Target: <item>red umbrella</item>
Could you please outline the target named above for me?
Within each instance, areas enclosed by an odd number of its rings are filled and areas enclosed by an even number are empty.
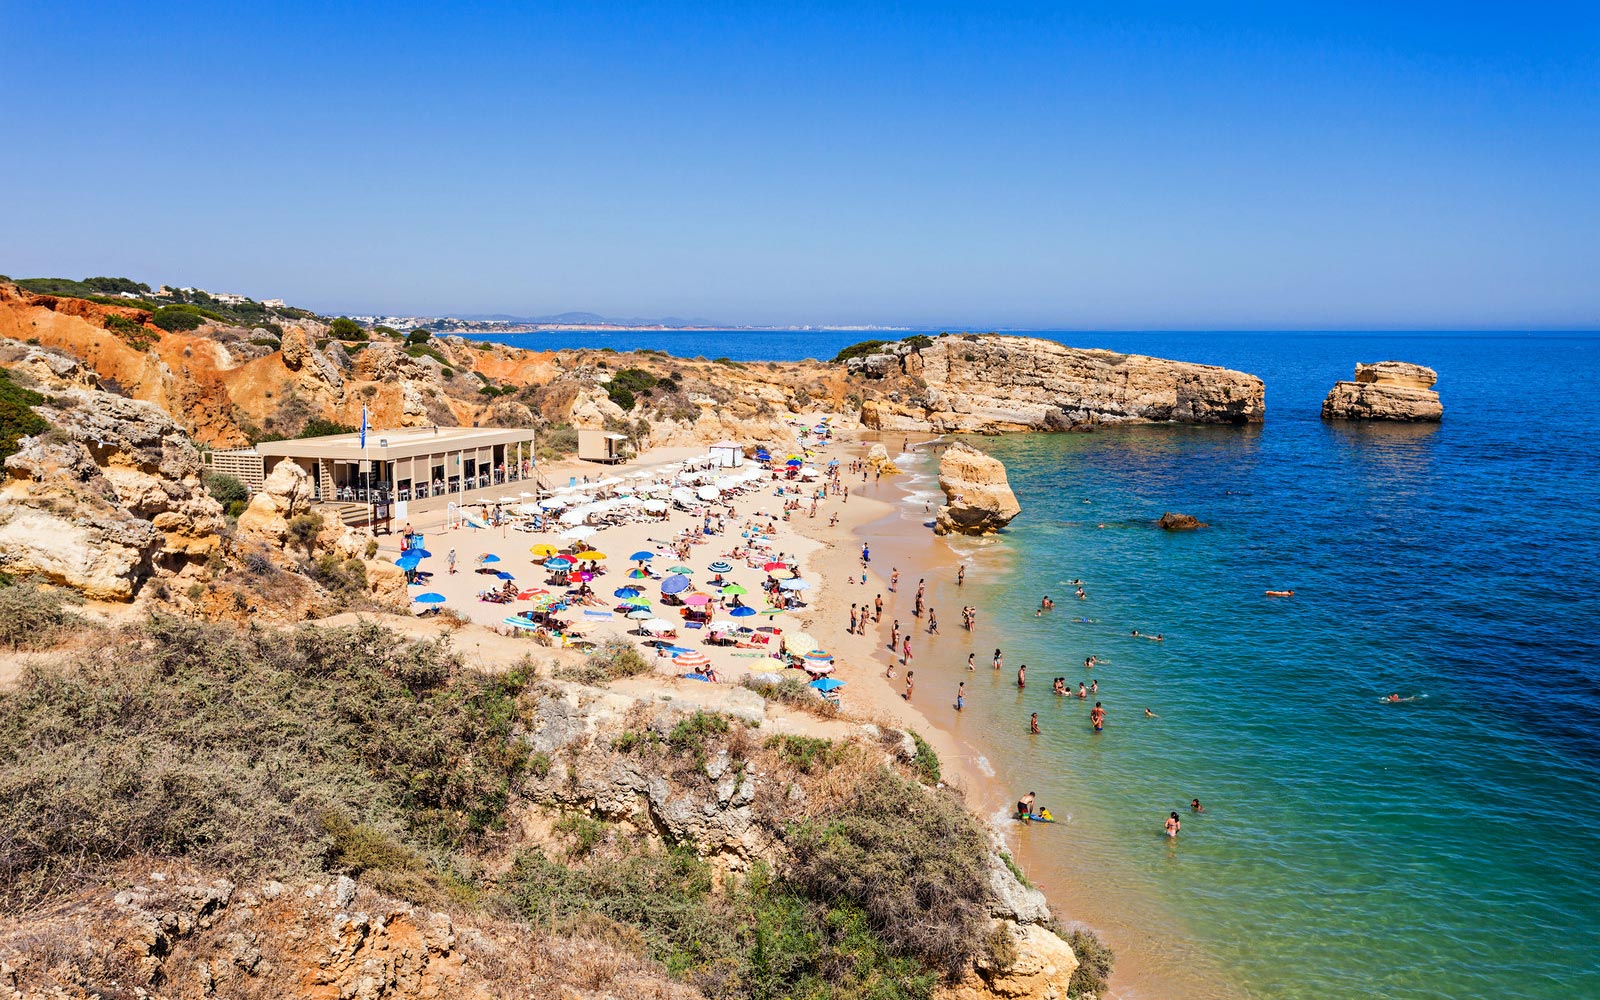
[[[767,563],[763,566],[763,570],[770,572],[776,570],[789,568],[785,562],[774,561]]]

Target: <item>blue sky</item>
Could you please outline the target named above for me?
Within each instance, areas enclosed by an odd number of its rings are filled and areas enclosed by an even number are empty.
[[[534,314],[583,309],[615,316],[699,315],[733,323],[1075,328],[1447,328],[1600,326],[1600,17],[1596,5],[888,3],[760,4],[275,5],[254,11],[150,4],[8,4],[0,88],[8,113],[1,153],[0,273],[78,277],[105,273],[269,296],[329,311]]]

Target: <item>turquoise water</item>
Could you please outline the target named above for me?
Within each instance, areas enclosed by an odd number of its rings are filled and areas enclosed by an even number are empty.
[[[959,720],[939,705],[933,717],[986,752],[1003,788],[1034,791],[1069,823],[1018,831],[1026,861],[1046,878],[1143,893],[1166,933],[1190,934],[1231,980],[1220,993],[1258,997],[1600,997],[1600,911],[1592,868],[1600,841],[1600,639],[1600,605],[1593,587],[1600,503],[1599,436],[1583,417],[1600,361],[1600,340],[1568,336],[1381,337],[1129,335],[1097,338],[1097,345],[1216,362],[1262,374],[1268,385],[1269,422],[1261,428],[1140,427],[1085,435],[1015,435],[979,443],[1004,461],[1025,512],[996,543],[956,542],[972,561],[962,593],[942,581],[930,593],[946,634],[918,652],[918,686],[934,698],[968,678],[968,709]],[[1322,393],[1356,361],[1393,357],[1437,367],[1448,416],[1438,428],[1334,428],[1316,417]],[[1110,718],[1104,734],[1090,734],[1086,703],[1050,694],[1051,677],[1097,681]],[[1211,528],[1172,535],[1151,527],[1164,509],[1196,514]],[[979,604],[981,631],[970,640],[956,628],[961,603]],[[1185,823],[1176,844],[1162,836],[1162,818],[1176,808]],[[1148,945],[1154,965],[1184,962],[1170,943]],[[1006,669],[997,675],[986,664],[995,644],[1005,649]],[[1084,578],[1089,600],[1077,601],[1063,581]],[[1028,714],[1037,711],[1044,734],[1025,736]],[[1046,592],[1058,601],[1054,612],[1032,614]],[[1019,693],[1013,671],[1025,661],[1030,683]],[[1381,703],[1390,691],[1418,698],[1403,705]],[[963,669],[968,649],[979,652],[975,675]],[[1165,635],[1160,644],[1130,635],[1131,630]],[[1085,672],[1090,652],[1110,661]],[[1294,599],[1264,597],[1293,587]]]
[[[966,587],[936,580],[930,592],[945,634],[917,642],[918,705],[987,758],[998,795],[1033,789],[1067,822],[1015,831],[1023,862],[1070,912],[1096,920],[1145,972],[1132,994],[1247,997],[1600,998],[1600,878],[1600,603],[1594,584],[1600,549],[1600,440],[1591,415],[1600,369],[1600,338],[1557,334],[1041,334],[1071,343],[1223,365],[1259,374],[1267,382],[1268,422],[1253,428],[1142,427],[1080,435],[1017,435],[979,443],[1004,460],[1025,511],[997,541],[956,543],[972,560]],[[1337,427],[1318,419],[1321,397],[1358,362],[1393,358],[1436,367],[1447,416],[1440,427]],[[827,357],[867,333],[546,333],[503,339],[522,347],[612,346],[741,359]],[[1104,735],[1090,735],[1085,703],[1050,695],[1050,678],[1098,679],[1110,719]],[[1212,526],[1194,534],[1164,534],[1151,526],[1164,509],[1196,514]],[[970,638],[958,630],[962,603],[981,606],[980,631]],[[1185,822],[1176,844],[1161,836],[1161,819],[1176,808]],[[969,708],[958,718],[945,704],[968,677]],[[1007,669],[997,676],[986,664],[995,644],[1005,648]],[[1085,579],[1089,601],[1077,602],[1063,580]],[[1032,610],[1045,592],[1059,604],[1037,619]],[[1044,734],[1025,735],[1028,713],[1038,711]],[[1029,686],[1018,692],[1013,669],[1029,663]],[[1380,703],[1390,691],[1419,698],[1403,705]],[[1109,661],[1088,674],[1081,663],[1091,652]],[[1129,636],[1133,628],[1166,636],[1160,644]],[[1276,588],[1294,588],[1294,599],[1265,599]],[[921,500],[906,509],[908,524],[921,521]],[[963,663],[975,648],[980,668],[969,676]],[[1186,811],[1192,796],[1207,804],[1203,816]]]

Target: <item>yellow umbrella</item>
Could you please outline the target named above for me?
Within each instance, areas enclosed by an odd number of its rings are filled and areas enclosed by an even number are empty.
[[[540,543],[530,547],[530,553],[541,558],[547,558],[555,555],[560,551],[554,546],[547,543]]]
[[[575,557],[576,559],[588,561],[603,560],[607,558],[607,554],[600,552],[591,550],[578,553]]]
[[[771,577],[782,580],[794,578],[794,574],[788,570],[774,570],[767,573]]]

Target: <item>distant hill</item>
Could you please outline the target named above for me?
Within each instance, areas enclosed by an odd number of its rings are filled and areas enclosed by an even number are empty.
[[[716,321],[704,318],[685,318],[672,316],[655,318],[623,318],[607,317],[597,313],[581,311],[571,311],[558,314],[534,316],[518,316],[507,314],[467,314],[456,317],[465,321],[523,324],[542,324],[620,326],[715,327],[721,326]]]

